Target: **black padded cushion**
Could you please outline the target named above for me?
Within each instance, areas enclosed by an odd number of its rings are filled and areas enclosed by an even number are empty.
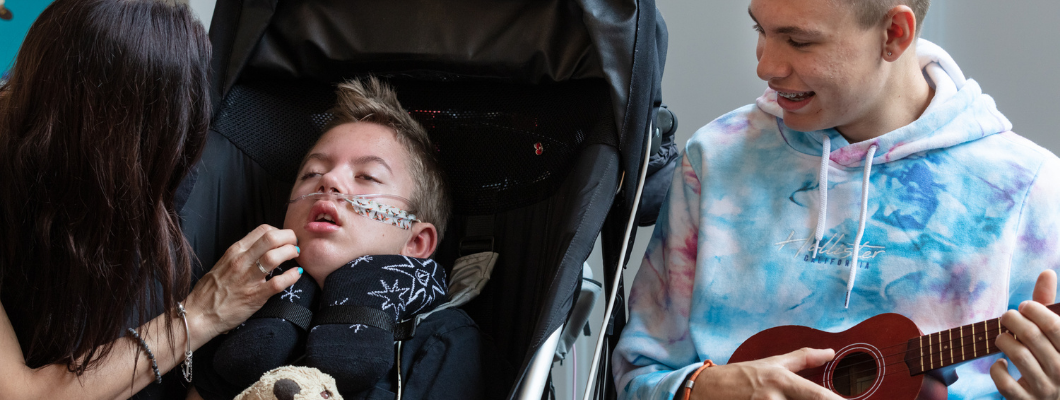
[[[401,103],[428,131],[440,161],[447,174],[454,201],[454,215],[491,214],[536,203],[551,195],[566,176],[572,158],[581,146],[588,143],[616,143],[615,130],[610,118],[607,86],[600,80],[590,80],[535,86],[498,83],[454,83],[393,80]],[[327,112],[335,99],[332,85],[300,81],[269,81],[237,85],[224,100],[213,127],[276,179],[292,183],[302,158],[321,134],[321,128],[332,118]]]

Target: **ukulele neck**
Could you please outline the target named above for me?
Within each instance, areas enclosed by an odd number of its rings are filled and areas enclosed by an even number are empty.
[[[911,375],[918,375],[932,370],[949,366],[1000,352],[995,343],[996,338],[1003,333],[1010,332],[1000,323],[1000,317],[922,336],[909,339],[905,360]],[[1060,314],[1060,304],[1055,304],[1047,307],[1055,313]]]

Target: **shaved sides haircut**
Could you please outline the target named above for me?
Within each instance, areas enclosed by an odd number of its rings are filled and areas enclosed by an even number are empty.
[[[888,11],[895,6],[900,5],[907,5],[913,10],[916,18],[916,33],[919,35],[924,18],[929,8],[930,0],[839,0],[850,5],[858,19],[860,25],[865,28],[873,27],[880,23],[886,16]]]

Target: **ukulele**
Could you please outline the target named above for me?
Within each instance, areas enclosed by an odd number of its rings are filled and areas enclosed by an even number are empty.
[[[999,334],[1009,332],[1000,324],[1000,318],[974,323],[935,333],[924,335],[910,319],[898,314],[888,313],[873,317],[843,332],[831,333],[801,326],[781,326],[768,329],[755,334],[738,347],[730,359],[730,363],[755,360],[788,353],[806,347],[822,349],[831,348],[836,350],[834,359],[821,366],[796,372],[801,376],[848,399],[885,399],[912,400],[918,396],[926,372],[1001,352],[994,343]],[[1052,312],[1060,314],[1060,304],[1048,306]]]

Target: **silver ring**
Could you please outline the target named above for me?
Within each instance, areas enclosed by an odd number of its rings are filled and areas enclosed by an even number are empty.
[[[261,265],[260,261],[255,261],[256,264],[258,269],[264,274],[268,274],[269,272]]]

